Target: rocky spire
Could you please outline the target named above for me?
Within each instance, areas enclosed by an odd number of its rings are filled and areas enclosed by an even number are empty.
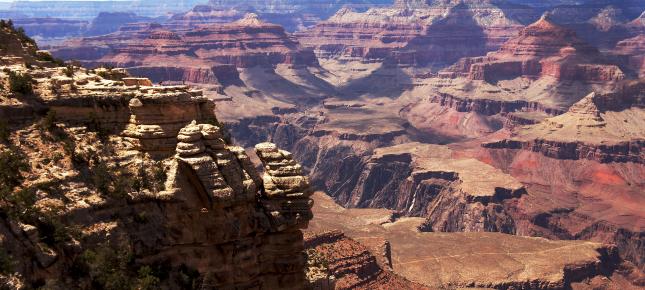
[[[247,13],[243,18],[235,22],[236,24],[248,26],[258,26],[263,24],[264,23],[260,20],[258,15],[254,13]]]

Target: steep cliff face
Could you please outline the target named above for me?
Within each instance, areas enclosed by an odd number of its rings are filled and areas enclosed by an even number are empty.
[[[393,273],[390,266],[380,264],[377,257],[366,247],[355,240],[346,236],[341,231],[331,231],[327,232],[307,234],[305,243],[310,259],[319,262],[310,264],[310,268],[318,271],[311,271],[318,279],[315,285],[321,289],[429,289],[428,287],[412,282]]]
[[[34,108],[27,114],[18,116],[12,112],[3,117],[0,145],[1,184],[0,189],[0,240],[2,244],[0,282],[10,288],[30,287],[127,289],[132,288],[151,289],[161,287],[173,289],[201,287],[218,288],[303,289],[307,284],[302,230],[312,217],[309,182],[288,152],[279,150],[272,144],[259,144],[255,150],[265,170],[261,177],[244,149],[226,142],[213,111],[215,105],[198,92],[183,86],[168,87],[152,86],[149,80],[128,78],[111,81],[112,72],[103,71],[100,76],[79,67],[62,68],[49,61],[37,61],[31,69],[24,68],[24,60],[38,58],[28,50],[19,49],[1,52],[20,64],[2,65],[2,79],[14,85],[0,104],[1,113],[15,105],[11,100],[15,98],[21,106]],[[15,86],[16,78],[24,79],[28,76],[32,79],[20,87]],[[11,30],[3,27],[3,32],[13,37]]]

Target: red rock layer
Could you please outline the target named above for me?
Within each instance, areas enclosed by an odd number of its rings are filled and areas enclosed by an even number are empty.
[[[440,74],[446,77],[467,76],[471,79],[493,82],[502,79],[511,79],[522,76],[536,78],[547,76],[560,80],[577,80],[592,83],[602,83],[619,81],[625,78],[623,71],[616,65],[608,63],[596,49],[577,37],[574,31],[555,24],[543,16],[540,20],[526,27],[517,36],[510,39],[497,51],[485,57],[467,58],[461,60]]]
[[[335,289],[428,289],[430,288],[415,283],[382,268],[377,261],[376,257],[363,245],[356,241],[346,236],[342,232],[335,231],[317,234],[308,234],[305,239],[305,248],[313,250],[324,258],[328,264],[329,274],[335,276]]]

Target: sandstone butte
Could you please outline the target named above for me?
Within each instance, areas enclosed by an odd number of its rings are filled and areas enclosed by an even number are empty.
[[[11,290],[27,287],[128,289],[132,287],[151,290],[162,284],[177,289],[184,287],[203,287],[211,289],[303,289],[307,284],[302,230],[312,217],[309,183],[290,153],[278,149],[271,143],[258,144],[255,148],[264,173],[258,171],[243,148],[232,145],[226,138],[213,112],[214,104],[186,86],[150,86],[148,80],[126,78],[117,70],[99,70],[98,74],[79,67],[60,67],[48,60],[51,56],[4,24],[0,36],[4,44],[1,61],[3,86],[0,107],[4,135],[0,145],[2,167],[0,240],[2,244],[0,282]],[[26,84],[30,89],[7,86],[27,77],[32,77]]]

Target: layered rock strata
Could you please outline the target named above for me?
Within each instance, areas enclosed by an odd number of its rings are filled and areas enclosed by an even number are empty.
[[[311,213],[312,200],[309,198],[313,192],[310,187],[308,179],[301,171],[301,166],[294,161],[291,153],[277,148],[275,144],[269,143],[262,143],[255,146],[256,153],[262,162],[265,170],[262,179],[264,187],[264,197],[267,199],[260,201],[272,219],[272,223],[276,228],[281,229],[298,225],[301,227],[306,227],[308,221],[313,217]]]
[[[541,153],[547,156],[560,159],[587,159],[599,161],[604,163],[613,162],[628,162],[643,163],[644,159],[642,149],[645,144],[642,120],[644,112],[642,106],[642,84],[636,83],[624,91],[605,95],[592,93],[573,106],[564,114],[547,119],[537,124],[517,129],[516,135],[511,139],[482,144],[486,148],[497,148],[524,149]]]
[[[423,1],[397,1],[393,6],[386,8],[372,8],[365,12],[357,12],[348,8],[339,10],[334,16],[310,29],[297,34],[304,45],[315,49],[317,55],[322,58],[356,59],[367,61],[382,61],[387,59],[393,63],[404,65],[422,65],[445,63],[449,63],[462,57],[480,55],[497,48],[516,31],[521,28],[521,22],[531,18],[532,11],[526,7],[500,4],[487,1],[466,1],[462,3],[443,1],[435,1],[429,4]],[[464,46],[464,40],[468,40],[469,46]]]
[[[445,75],[463,74],[474,80],[484,80],[490,82],[521,77],[537,78],[544,77],[552,77],[558,80],[576,80],[599,83],[623,80],[625,76],[621,69],[616,65],[608,64],[594,47],[579,39],[573,31],[555,24],[549,20],[547,16],[543,16],[541,19],[520,31],[518,35],[510,39],[501,46],[499,50],[486,56],[460,60],[457,64],[445,71]]]
[[[314,283],[314,287],[319,287],[324,290],[331,289],[425,289],[430,288],[410,281],[388,270],[386,266],[380,264],[372,252],[365,246],[337,230],[320,233],[311,233],[306,236],[305,246],[311,259],[320,256],[321,262],[324,266],[324,272],[319,274],[320,278]],[[333,284],[333,287],[324,288],[324,286]]]
[[[64,46],[53,50],[54,55],[67,59],[76,59],[90,66],[96,66],[107,63],[122,67],[138,67],[164,64],[169,67],[191,67],[201,68],[205,65],[209,68],[216,65],[234,65],[239,68],[245,68],[257,66],[273,66],[278,64],[303,65],[313,65],[317,63],[313,52],[299,48],[298,43],[289,38],[281,26],[260,21],[255,14],[248,14],[243,18],[231,23],[214,23],[201,25],[188,29],[180,27],[164,26],[157,24],[148,24],[124,27],[118,32],[98,37],[73,40]]]

